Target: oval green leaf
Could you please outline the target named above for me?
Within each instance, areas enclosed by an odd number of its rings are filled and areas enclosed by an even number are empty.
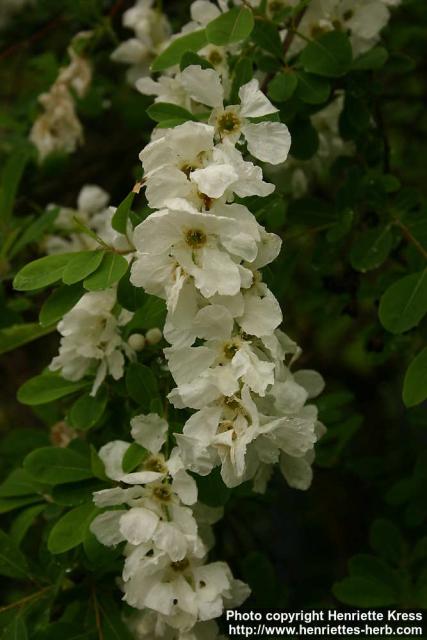
[[[254,17],[252,11],[245,7],[236,8],[224,13],[209,23],[206,28],[206,34],[208,42],[221,46],[241,41],[248,37],[254,28]]]
[[[403,389],[403,399],[405,406],[410,407],[417,405],[427,399],[427,346],[419,353],[411,363],[408,368],[405,375]]]
[[[89,525],[96,512],[96,507],[91,503],[87,503],[66,513],[54,526],[51,530],[47,541],[48,550],[53,554],[63,553],[77,546],[83,542]]]
[[[92,471],[89,467],[89,461],[82,455],[71,449],[52,447],[43,447],[32,452],[24,459],[24,468],[38,480],[51,485],[55,485],[68,482],[74,482],[93,477]]]
[[[53,373],[46,373],[33,377],[23,384],[18,391],[17,397],[20,402],[24,404],[34,406],[52,402],[63,397],[71,394],[85,387],[88,383],[84,381],[78,381],[74,382],[66,380]]]
[[[379,314],[380,321],[387,330],[395,334],[400,334],[418,325],[418,324],[427,312],[427,268],[423,271],[403,277],[389,287],[383,295],[380,301]]]
[[[192,32],[174,40],[154,61],[151,66],[151,70],[154,72],[162,71],[176,64],[179,64],[182,57],[186,52],[197,52],[208,43],[205,29]]]
[[[350,254],[350,261],[353,268],[359,271],[364,272],[377,268],[386,260],[391,250],[393,243],[393,236],[389,227],[372,229],[363,233],[357,238],[352,247]]]
[[[42,306],[39,317],[39,321],[43,328],[58,322],[69,311],[75,306],[84,293],[84,291],[80,283],[70,286],[63,286],[53,292]]]
[[[73,258],[70,259],[64,270],[62,277],[64,284],[71,285],[85,279],[88,276],[98,268],[104,256],[104,251],[96,250],[98,251],[85,251],[76,253]]]
[[[84,280],[84,287],[90,291],[97,291],[106,289],[110,287],[121,279],[128,269],[128,264],[125,258],[118,254],[111,252],[105,253],[101,263],[97,270]]]
[[[348,37],[345,33],[337,31],[332,31],[322,35],[317,39],[310,42],[301,53],[300,60],[305,71],[327,77],[339,77],[345,74],[350,68],[352,61],[352,48]]]
[[[29,263],[20,270],[14,278],[13,285],[16,290],[25,291],[40,289],[55,283],[61,279],[65,268],[71,259],[76,254],[70,253],[46,256]]]

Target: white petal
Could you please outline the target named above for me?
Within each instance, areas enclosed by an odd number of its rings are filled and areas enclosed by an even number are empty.
[[[113,480],[120,481],[124,474],[122,467],[122,461],[126,452],[131,445],[127,442],[117,440],[108,443],[101,448],[98,454],[104,464],[106,475]]]
[[[184,87],[192,99],[202,104],[212,107],[217,107],[222,105],[224,97],[224,93],[219,74],[214,69],[203,69],[197,65],[190,65],[182,71],[181,77],[182,83]]]
[[[287,158],[291,144],[291,137],[288,129],[285,124],[277,122],[262,122],[257,124],[253,123],[247,123],[242,130],[247,142],[249,152],[255,157],[262,161],[275,165],[283,163]]]
[[[211,304],[201,309],[197,314],[194,319],[193,325],[198,337],[206,339],[225,339],[230,336],[233,326],[233,318],[227,307],[216,304]]]
[[[162,478],[164,474],[158,472],[148,471],[143,471],[139,472],[134,472],[124,475],[121,479],[122,482],[129,484],[147,484],[153,482]]]
[[[139,415],[134,417],[131,421],[131,434],[135,441],[152,453],[158,453],[166,440],[166,436],[168,429],[168,423],[157,414],[151,413],[147,415]]]
[[[122,516],[119,524],[121,533],[124,538],[133,545],[137,545],[148,541],[151,539],[159,521],[159,517],[153,512],[144,508],[136,507],[131,509]]]
[[[200,376],[214,361],[216,357],[216,352],[206,347],[196,347],[180,349],[166,348],[164,352],[168,360],[169,368],[177,384],[179,385],[191,382]]]
[[[287,482],[292,487],[301,490],[307,490],[310,486],[312,481],[313,475],[312,469],[310,463],[304,458],[295,458],[282,453],[280,459],[280,469]]]
[[[77,202],[78,210],[89,214],[99,212],[107,206],[110,198],[109,194],[99,187],[95,185],[86,185],[81,189]]]
[[[204,26],[219,16],[221,13],[217,7],[213,3],[206,0],[195,0],[191,5],[190,10],[192,19],[200,24]]]
[[[239,91],[239,96],[241,103],[241,108],[240,112],[243,117],[259,117],[271,114],[277,112],[278,110],[259,89],[259,81],[253,78],[250,82],[242,86]]]
[[[268,294],[262,298],[256,295],[248,294],[244,296],[244,314],[238,321],[241,327],[247,334],[259,337],[270,334],[279,326],[283,319],[281,310],[278,302],[270,291]]]
[[[186,505],[190,505],[194,504],[197,500],[197,496],[198,492],[196,482],[192,476],[191,476],[183,470],[181,470],[174,476],[172,484],[172,488],[174,492],[178,495],[182,502]]]
[[[317,372],[313,370],[298,370],[294,375],[295,381],[299,384],[305,388],[308,393],[308,398],[314,398],[318,396],[323,390],[325,386],[325,383],[321,375]]]
[[[238,174],[232,166],[227,164],[214,164],[202,169],[198,169],[192,172],[190,177],[192,182],[196,183],[198,188],[201,193],[207,195],[208,197],[217,199],[224,195],[225,191],[238,180]]]
[[[167,553],[172,561],[175,562],[181,560],[185,557],[187,550],[187,542],[183,533],[171,522],[161,522],[153,537],[153,540],[157,547]]]
[[[90,525],[90,530],[103,545],[108,546],[113,546],[118,544],[125,539],[122,534],[119,528],[119,524],[122,516],[128,512],[121,510],[117,510],[115,511],[108,511],[97,516]]]

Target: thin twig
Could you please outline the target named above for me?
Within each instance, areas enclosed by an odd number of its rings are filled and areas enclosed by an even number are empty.
[[[425,260],[427,260],[427,252],[421,244],[413,235],[406,225],[397,217],[393,216],[394,223],[400,230],[402,234],[406,239],[409,242],[414,245],[418,252],[422,255]]]
[[[10,46],[0,53],[0,61],[5,59],[9,57],[22,48],[27,47],[41,39],[48,33],[56,28],[60,24],[65,20],[65,17],[60,15],[51,20],[40,29],[33,34],[28,38]]]
[[[302,20],[307,10],[307,6],[305,6],[297,15],[294,19],[292,24],[289,28],[283,42],[283,58],[285,58],[290,48],[294,38],[296,34],[296,31]],[[261,88],[262,91],[265,91],[271,79],[272,79],[275,74],[271,73],[266,76],[263,82]]]
[[[14,608],[19,607],[28,602],[34,599],[41,597],[42,594],[49,590],[53,588],[52,586],[48,586],[33,594],[11,604],[6,606],[0,607],[0,613],[10,610]]]
[[[98,635],[99,640],[104,640],[104,637],[101,624],[101,619],[100,612],[96,595],[96,591],[94,586],[92,586],[92,596],[95,615],[96,624]]]

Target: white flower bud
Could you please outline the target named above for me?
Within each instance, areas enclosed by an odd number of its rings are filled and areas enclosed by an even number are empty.
[[[155,327],[157,328],[152,328],[148,330],[145,337],[146,341],[149,345],[153,346],[157,344],[161,341],[163,336],[162,332],[159,328]]]
[[[128,344],[130,348],[136,351],[142,351],[145,345],[146,341],[144,335],[137,333],[135,333],[130,336],[128,340]]]

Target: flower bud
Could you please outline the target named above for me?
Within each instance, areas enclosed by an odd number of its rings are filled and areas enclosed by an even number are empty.
[[[146,341],[144,335],[137,333],[135,333],[130,336],[128,340],[128,344],[130,348],[136,351],[142,351],[145,345]]]
[[[157,328],[152,328],[147,331],[145,336],[146,340],[146,341],[149,345],[153,346],[157,344],[161,341],[163,336],[162,332],[159,328],[155,327]]]

